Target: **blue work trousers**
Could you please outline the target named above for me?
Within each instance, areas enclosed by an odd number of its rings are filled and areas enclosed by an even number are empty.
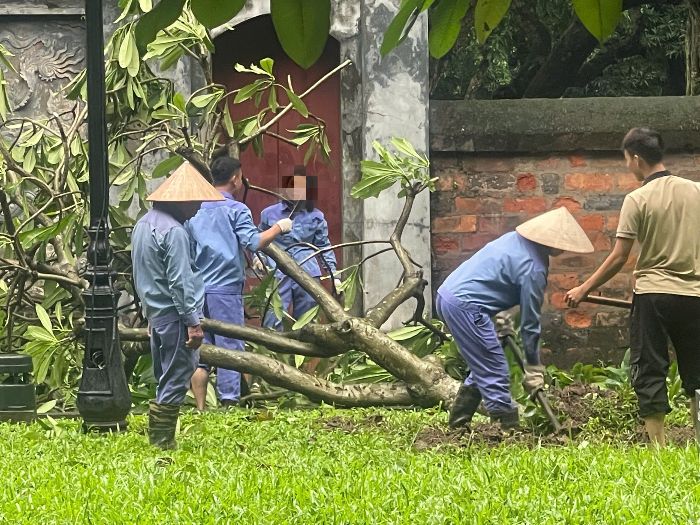
[[[485,407],[489,413],[507,411],[517,407],[510,393],[510,378],[508,364],[502,347],[498,339],[494,324],[490,317],[481,307],[462,302],[453,297],[448,297],[438,294],[436,300],[436,307],[439,317],[445,322],[457,345],[460,353],[470,369],[470,373],[465,381],[465,385],[475,385],[481,393]]]
[[[199,350],[191,350],[185,346],[188,337],[187,328],[181,320],[161,324],[156,322],[151,328],[150,343],[153,363],[154,375],[157,382],[156,397],[156,403],[163,404],[182,405],[190,385],[191,379],[199,361]]]
[[[291,315],[297,320],[317,304],[314,298],[307,292],[295,281],[289,277],[282,275],[280,286],[278,290],[281,298],[283,310],[288,312],[292,307]],[[273,311],[268,311],[264,323],[265,327],[272,328],[278,331],[282,329],[282,322],[275,315]]]
[[[244,325],[244,306],[241,287],[236,289],[228,290],[205,291],[204,316],[209,319],[240,325]],[[241,394],[241,375],[238,371],[217,367],[217,373],[216,390],[220,401],[239,401]],[[225,349],[241,351],[245,349],[244,341],[206,331],[205,332],[204,343],[211,344]],[[200,367],[208,369],[208,367],[200,364]]]

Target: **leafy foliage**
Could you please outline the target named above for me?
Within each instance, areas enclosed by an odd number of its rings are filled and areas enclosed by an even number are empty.
[[[511,10],[482,46],[473,28],[464,28],[453,49],[440,60],[432,63],[431,97],[440,99],[483,98],[521,98],[533,73],[546,62],[550,53],[562,44],[561,35],[569,27],[574,15],[568,0],[536,0],[528,12],[529,16],[536,16],[535,26],[532,19]],[[610,35],[580,64],[561,69],[561,76],[570,78],[563,97],[681,95],[685,93],[684,70],[687,6],[681,3],[641,7],[623,12]]]
[[[305,120],[309,115],[301,94],[295,92],[290,78],[283,84],[277,81],[271,58],[248,66],[237,65],[235,70],[255,75],[252,83],[230,92],[210,79],[210,54],[214,48],[208,31],[187,8],[174,20],[166,16],[178,2],[161,2],[154,6],[147,0],[121,0],[120,24],[107,42],[105,51],[106,111],[108,130],[109,177],[113,197],[109,212],[112,230],[110,240],[115,255],[114,268],[118,273],[117,289],[134,296],[130,275],[130,231],[138,213],[145,211],[149,183],[175,170],[185,158],[205,169],[214,152],[231,144],[250,145],[262,155],[262,138],[271,122],[287,112],[296,112],[304,119],[299,127],[289,131],[290,139],[307,152],[307,158],[317,155],[327,157],[329,150],[324,123]],[[41,119],[12,118],[4,83],[0,78],[0,117],[4,118],[0,143],[0,265],[3,305],[0,333],[12,350],[22,349],[33,356],[41,395],[57,397],[70,407],[79,378],[81,346],[75,341],[80,329],[72,320],[81,318],[83,306],[80,293],[88,284],[81,278],[86,265],[88,188],[87,141],[85,134],[86,74],[82,71],[65,88],[65,95],[76,104],[70,112]],[[186,55],[199,67],[207,83],[189,95],[176,91],[174,83],[161,72],[170,70]],[[253,99],[256,113],[236,122],[231,118],[230,106]],[[142,322],[138,302],[125,303],[120,312],[138,327]],[[12,56],[0,46],[0,72],[11,65]],[[207,2],[194,2],[200,9]]]
[[[319,58],[325,45],[330,27],[331,0],[271,0],[270,9],[277,35],[286,53],[300,66],[308,68]],[[439,58],[452,48],[459,34],[461,23],[471,5],[471,0],[402,0],[398,10],[384,35],[381,46],[381,55],[386,55],[403,41],[421,13],[431,9],[433,16],[433,26],[430,32],[430,48],[432,56]],[[603,41],[613,32],[622,11],[622,0],[572,0],[574,10],[586,27],[598,40]],[[245,5],[244,0],[191,0],[191,6],[195,16],[205,27],[212,28],[225,23],[232,19]],[[154,39],[159,30],[166,28],[182,11],[184,1],[177,0],[170,2],[160,2],[152,12],[158,11],[158,18],[148,13],[138,22],[142,27],[138,30],[140,47]],[[509,10],[511,0],[478,0],[475,7],[474,26],[479,41],[483,43]],[[127,11],[135,8],[136,1],[127,0]]]
[[[378,161],[364,160],[361,165],[362,175],[360,181],[351,189],[351,195],[356,198],[365,199],[369,197],[377,197],[380,193],[398,183],[402,189],[397,196],[403,197],[415,182],[433,191],[436,178],[431,178],[428,170],[429,164],[427,157],[418,153],[407,140],[399,138],[394,138],[390,141],[397,153],[393,153],[376,141],[372,145],[379,159]]]

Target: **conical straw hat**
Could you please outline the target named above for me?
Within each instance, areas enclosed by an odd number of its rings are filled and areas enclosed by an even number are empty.
[[[516,231],[528,240],[553,248],[576,253],[588,253],[593,252],[594,248],[586,234],[576,220],[565,207],[560,207],[533,218],[516,227]]]
[[[180,167],[157,188],[151,195],[147,197],[147,201],[158,202],[192,202],[217,201],[224,200],[224,197],[201,175],[197,169],[188,162],[184,162]]]

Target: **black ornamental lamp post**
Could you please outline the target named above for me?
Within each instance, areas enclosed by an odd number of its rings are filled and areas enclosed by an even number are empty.
[[[90,242],[87,252],[88,265],[85,277],[91,285],[82,295],[85,303],[85,328],[84,333],[85,347],[82,376],[77,398],[77,407],[82,417],[84,431],[117,431],[126,429],[126,417],[130,409],[131,401],[123,366],[117,322],[117,301],[119,293],[113,288],[116,274],[112,268],[112,253],[109,241],[109,225],[108,221],[109,199],[107,144],[107,129],[105,115],[105,85],[103,19],[102,0],[86,0],[87,66],[90,221],[88,230]]]

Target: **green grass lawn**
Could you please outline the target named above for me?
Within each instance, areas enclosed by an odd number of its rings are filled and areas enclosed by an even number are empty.
[[[410,524],[471,523],[516,524],[659,524],[700,523],[700,463],[695,445],[656,451],[638,445],[596,443],[594,438],[580,438],[568,446],[486,445],[416,447],[416,439],[425,428],[445,425],[445,413],[377,410],[321,410],[254,415],[242,410],[225,413],[185,414],[181,419],[178,451],[164,453],[150,447],[144,434],[146,417],[132,416],[128,433],[110,436],[86,436],[80,433],[78,421],[60,421],[58,429],[48,430],[38,423],[28,427],[0,424],[0,522],[18,524],[213,523],[308,524],[403,523]]]

